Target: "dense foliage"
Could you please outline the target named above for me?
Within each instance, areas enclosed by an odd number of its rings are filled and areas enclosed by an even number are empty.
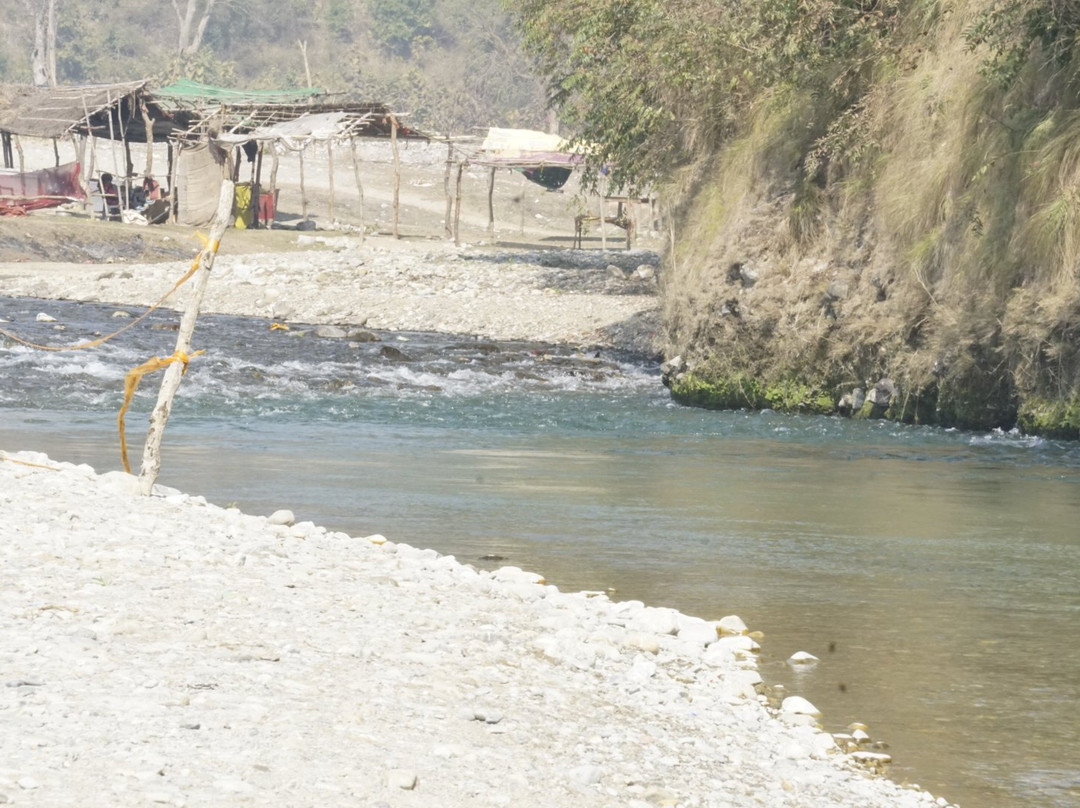
[[[308,81],[327,90],[388,102],[418,126],[456,133],[487,125],[540,126],[546,114],[542,86],[520,46],[520,38],[498,0],[226,0],[147,3],[143,0],[56,0],[56,80],[62,84],[123,81],[147,77],[166,82],[180,76],[221,85],[255,89],[306,85]],[[0,13],[6,21],[0,36],[0,82],[27,83],[31,82],[30,46],[35,30],[33,4],[25,0],[0,0]],[[182,19],[180,11],[191,8],[207,16],[207,26],[197,47],[183,54],[177,45]]]
[[[901,0],[594,0],[521,0],[515,3],[526,42],[549,80],[550,101],[593,149],[595,167],[610,165],[616,185],[637,185],[649,182],[681,162],[718,145],[746,113],[749,105],[769,90],[786,85],[817,96],[823,109],[850,107],[876,59],[886,52]]]

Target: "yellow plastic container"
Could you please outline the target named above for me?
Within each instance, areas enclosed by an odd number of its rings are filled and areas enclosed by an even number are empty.
[[[234,188],[234,202],[233,206],[234,226],[239,229],[247,229],[252,227],[254,223],[254,209],[252,195],[252,187],[250,183],[237,183]]]

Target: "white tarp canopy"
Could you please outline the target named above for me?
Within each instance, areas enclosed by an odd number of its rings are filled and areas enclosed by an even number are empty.
[[[250,141],[270,141],[279,143],[292,150],[300,150],[313,141],[346,140],[356,135],[364,126],[365,118],[346,111],[304,114],[294,119],[266,126],[259,127],[243,133],[220,133],[213,138],[216,142],[223,145],[238,145]]]

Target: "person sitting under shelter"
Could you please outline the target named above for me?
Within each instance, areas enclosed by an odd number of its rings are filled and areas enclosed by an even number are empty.
[[[101,174],[100,185],[100,192],[103,198],[105,217],[108,219],[119,219],[120,213],[120,207],[119,192],[114,182],[112,174],[106,172]]]

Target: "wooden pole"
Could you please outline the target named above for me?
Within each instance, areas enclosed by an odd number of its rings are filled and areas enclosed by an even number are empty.
[[[393,115],[390,116],[391,126],[391,141],[394,165],[393,206],[393,225],[392,232],[395,239],[400,238],[399,229],[399,221],[400,213],[399,209],[400,185],[400,158],[398,146],[398,123]]]
[[[169,190],[170,212],[170,221],[174,224],[178,222],[178,189],[177,189],[179,169],[179,162],[182,151],[179,141],[170,139],[168,152],[169,166]]]
[[[359,197],[359,218],[362,244],[366,236],[365,228],[364,205],[364,191],[360,173],[359,162],[355,139],[350,137],[350,146],[354,173],[354,177]]]
[[[190,350],[192,337],[210,273],[216,255],[219,242],[227,227],[231,217],[234,194],[234,185],[231,181],[223,180],[217,209],[207,244],[199,256],[187,307],[181,319],[174,356],[186,356]],[[184,369],[183,361],[174,361],[166,369],[155,408],[151,415],[139,478],[140,490],[143,495],[151,494],[161,467],[160,448],[165,427],[171,411],[172,401],[179,386]]]
[[[60,165],[60,159],[58,142],[58,138],[54,138],[52,139],[54,154],[54,166],[57,167]]]
[[[302,148],[299,152],[300,185],[302,206],[302,217],[304,221],[308,221],[308,206],[305,182],[304,159],[304,149]]]
[[[451,172],[453,160],[453,145],[448,142],[448,151],[444,175],[444,191],[446,199],[446,210],[444,220],[444,227],[446,239],[450,239],[454,237],[452,219],[454,206],[453,195],[451,189]]]
[[[335,212],[334,195],[335,197],[334,174],[333,142],[330,138],[327,142],[328,175],[329,187],[329,217],[331,222],[336,221]]]
[[[464,163],[459,162],[457,167],[456,188],[456,200],[453,229],[454,231],[454,241],[456,246],[460,246],[460,222],[462,198],[462,179]]]
[[[25,172],[25,156],[20,137],[17,134],[14,138],[14,143],[18,154],[19,172]]]
[[[599,197],[599,212],[600,210],[599,221],[602,250],[606,252],[607,250],[606,231],[606,211],[605,196],[603,191],[601,191]]]
[[[488,228],[488,233],[489,239],[494,240],[495,235],[494,208],[493,200],[494,192],[496,168],[491,166],[489,174],[488,201],[488,211],[489,215]]]
[[[153,172],[154,131],[153,119],[152,121],[145,101],[141,100],[140,105],[141,112],[146,134],[146,154],[144,176],[152,176]]]
[[[275,147],[272,151],[272,163],[270,177],[270,193],[275,196],[275,209],[277,201],[276,196],[277,195],[276,180],[279,167],[279,159],[277,151]]]

